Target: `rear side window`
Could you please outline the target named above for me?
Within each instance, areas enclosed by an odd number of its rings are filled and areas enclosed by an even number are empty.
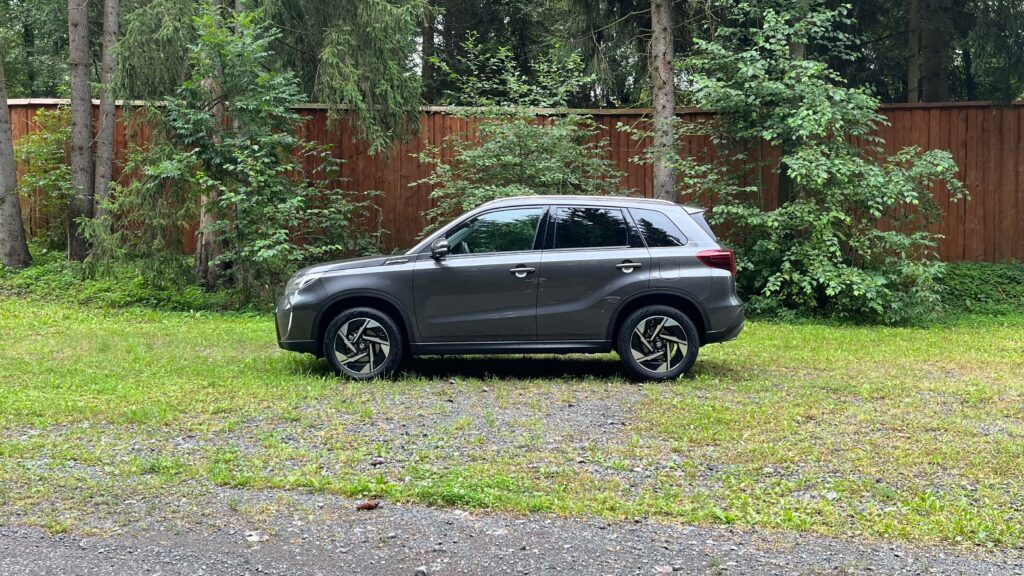
[[[688,242],[686,238],[669,216],[657,210],[641,209],[630,208],[630,211],[646,242],[648,247],[652,248],[661,247],[672,247],[683,246]]]
[[[553,249],[575,248],[618,247],[629,246],[629,231],[622,211],[617,208],[563,207],[555,210],[555,227]]]

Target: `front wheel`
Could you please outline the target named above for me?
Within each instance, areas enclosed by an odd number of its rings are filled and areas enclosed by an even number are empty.
[[[695,362],[699,351],[699,337],[693,322],[679,310],[666,306],[648,306],[631,313],[622,324],[618,335],[617,350],[626,369],[635,378],[645,380],[667,380],[676,378],[690,370]]]
[[[391,317],[376,309],[360,307],[347,310],[338,315],[329,325],[324,336],[324,356],[336,374],[358,380],[365,380],[390,377],[397,369],[403,355],[403,342],[400,329]]]

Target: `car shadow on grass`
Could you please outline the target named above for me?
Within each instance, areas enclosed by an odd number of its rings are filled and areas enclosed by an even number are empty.
[[[396,379],[419,378],[431,380],[442,379],[568,380],[608,379],[626,382],[632,382],[616,355],[572,355],[560,356],[538,355],[488,356],[429,356],[412,358],[403,362]],[[681,377],[678,381],[690,380],[696,377],[731,377],[735,371],[733,367],[717,360],[699,359],[690,373]],[[303,355],[302,361],[296,364],[296,368],[304,374],[330,377],[333,373],[326,361]]]
[[[489,378],[512,379],[566,379],[601,378],[628,379],[617,358],[610,356],[517,356],[466,356],[420,357],[411,359],[403,364],[402,370],[410,375],[426,378],[471,378],[484,379]]]

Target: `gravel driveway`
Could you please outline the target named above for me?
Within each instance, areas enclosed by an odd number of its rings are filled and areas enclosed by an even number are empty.
[[[913,547],[877,542],[863,542],[779,532],[747,531],[640,522],[609,522],[535,516],[520,518],[383,503],[376,510],[356,511],[358,502],[331,496],[220,489],[201,502],[145,503],[154,512],[145,522],[113,531],[111,535],[68,534],[50,536],[36,528],[12,525],[0,529],[0,575],[238,575],[259,574],[286,575],[371,574],[375,575],[528,574],[617,575],[677,573],[704,574],[1024,574],[1024,553]],[[166,515],[160,511],[185,506]]]

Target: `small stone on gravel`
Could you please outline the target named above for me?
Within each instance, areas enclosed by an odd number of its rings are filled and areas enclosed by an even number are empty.
[[[368,500],[359,502],[356,506],[356,510],[364,511],[375,510],[380,506],[380,502],[377,500]]]

